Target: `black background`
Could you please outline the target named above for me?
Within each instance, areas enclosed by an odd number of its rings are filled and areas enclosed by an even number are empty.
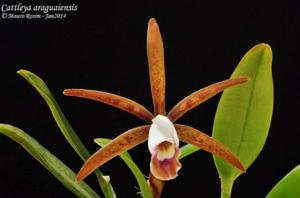
[[[23,129],[77,172],[83,163],[70,147],[59,131],[45,103],[35,90],[23,79],[15,73],[19,69],[27,69],[37,74],[46,81],[73,127],[91,152],[97,151],[98,147],[92,140],[97,137],[113,138],[122,132],[145,123],[126,112],[95,102],[62,96],[62,90],[73,87],[95,89],[111,92],[130,98],[152,110],[145,45],[147,23],[150,17],[155,17],[160,25],[165,47],[167,86],[167,110],[185,96],[198,89],[215,82],[228,78],[245,52],[258,43],[265,42],[270,44],[273,50],[273,71],[275,91],[274,113],[269,136],[262,152],[253,165],[237,180],[231,197],[264,197],[267,193],[287,172],[300,163],[298,140],[299,136],[299,110],[300,98],[298,86],[300,71],[299,51],[300,47],[300,16],[297,7],[283,5],[273,8],[247,4],[239,8],[221,7],[217,4],[209,6],[194,2],[180,2],[166,1],[162,3],[149,1],[132,3],[126,1],[116,3],[78,4],[78,12],[68,13],[67,19],[47,20],[40,19],[32,20],[1,20],[0,33],[0,56],[1,64],[0,91],[0,122],[12,124]],[[20,147],[4,136],[0,136],[0,197],[74,197],[67,189]],[[182,195],[201,197],[219,197],[219,180],[210,154],[200,152],[182,160],[183,167],[178,178],[167,183],[162,197],[182,197]],[[124,163],[118,157],[101,167],[103,172],[111,176],[111,180],[119,197],[138,197],[135,179]],[[217,96],[188,113],[178,121],[189,125],[211,134],[213,119],[219,97]],[[132,155],[145,174],[148,174],[150,156],[145,143],[131,150]],[[95,189],[99,189],[95,178],[91,176],[86,180]]]

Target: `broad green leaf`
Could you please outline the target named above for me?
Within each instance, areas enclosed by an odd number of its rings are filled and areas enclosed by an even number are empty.
[[[132,158],[128,152],[124,152],[123,154],[119,155],[121,158],[127,165],[130,169],[134,175],[137,181],[140,188],[142,197],[145,198],[152,198],[152,195],[147,183],[147,182],[143,174]],[[98,145],[102,147],[109,143],[111,141],[110,139],[102,138],[96,138],[98,139],[94,139],[94,142],[98,144]]]
[[[300,165],[299,165],[292,170],[283,178],[277,183],[269,193],[267,196],[267,198],[283,198],[281,197],[288,198],[296,198],[300,197]]]
[[[20,129],[15,127],[11,125],[4,124],[0,124],[0,133],[5,135],[19,144],[30,154],[46,168],[50,172],[65,186],[72,192],[79,197],[88,198],[99,197],[96,192],[91,189],[85,182],[76,182],[75,177],[76,179],[76,174],[68,167],[55,156],[52,154],[45,148],[36,141],[36,140]]]
[[[187,144],[183,146],[180,148],[180,153],[181,153],[179,157],[179,161],[180,160],[199,150],[201,149],[195,146],[190,144]]]
[[[270,126],[273,108],[273,95],[272,64],[272,51],[269,45],[265,44],[258,44],[247,52],[238,65],[231,77],[232,78],[240,76],[247,76],[251,79],[248,83],[234,87],[224,91],[219,102],[215,117],[212,136],[224,144],[239,157],[246,169],[253,163],[262,149],[266,140]],[[228,164],[224,161],[214,156],[215,164],[221,179],[222,191],[224,197],[226,196],[230,197],[232,187],[235,180],[242,172]]]
[[[32,72],[25,70],[19,70],[17,73],[27,80],[38,92],[43,98],[46,102],[51,111],[54,118],[61,131],[69,143],[75,151],[81,158],[85,162],[90,156],[90,154],[80,139],[77,135],[64,115],[61,109],[55,99],[53,95],[43,80]],[[103,174],[97,169],[95,172],[100,185],[103,192],[107,198],[116,197],[112,187],[110,183],[103,178]]]

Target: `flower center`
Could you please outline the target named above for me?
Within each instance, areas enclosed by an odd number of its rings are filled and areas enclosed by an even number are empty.
[[[177,173],[181,167],[181,163],[177,160],[180,154],[179,145],[179,141],[177,133],[175,128],[173,124],[167,116],[158,115],[151,121],[153,122],[150,128],[148,140],[148,145],[150,153],[151,151],[152,157],[151,155],[150,169],[153,176],[161,180],[167,180],[174,179],[178,175]]]
[[[173,124],[169,119],[168,117],[162,115],[158,115],[153,119],[152,120],[152,124],[150,128],[148,140],[148,145],[149,151],[150,151],[152,155],[156,149],[162,150],[162,153],[170,153],[174,152],[174,147],[178,147],[179,145],[179,141],[177,133],[175,128]],[[160,147],[162,148],[157,148]]]
[[[157,156],[157,157],[159,161],[163,161],[163,160],[172,158],[175,154],[175,146],[174,144],[167,141],[165,141],[161,143],[157,146],[158,151]]]

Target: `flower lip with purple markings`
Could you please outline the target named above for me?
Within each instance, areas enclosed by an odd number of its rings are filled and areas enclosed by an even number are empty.
[[[152,155],[150,165],[150,169],[152,174],[157,178],[161,180],[168,180],[176,178],[178,174],[176,173],[180,170],[181,166],[180,162],[177,160],[180,154],[179,145],[179,140],[176,129],[171,121],[165,116],[161,115],[157,115],[153,120],[152,118],[152,124],[149,131],[148,144],[149,151]]]

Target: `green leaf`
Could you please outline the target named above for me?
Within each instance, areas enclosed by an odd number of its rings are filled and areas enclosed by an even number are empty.
[[[122,157],[121,158],[127,165],[130,169],[134,175],[137,181],[140,188],[142,197],[145,198],[152,198],[152,195],[147,183],[147,182],[143,174],[132,158],[128,152],[125,152],[118,156]],[[95,140],[93,141],[102,147],[109,143],[111,141],[110,139],[102,138],[93,139]]]
[[[61,109],[55,99],[53,95],[43,80],[32,72],[25,70],[19,70],[17,73],[27,80],[38,92],[43,98],[46,102],[51,111],[52,114],[56,122],[64,136],[75,151],[79,155],[84,162],[90,157],[90,154],[80,139],[77,135],[64,115]],[[97,169],[95,172],[100,185],[103,192],[107,198],[116,197],[112,187],[110,183],[103,178],[103,174]]]
[[[65,186],[72,192],[79,197],[87,198],[88,197],[99,197],[96,192],[91,189],[85,182],[76,182],[75,178],[76,174],[68,167],[55,156],[52,154],[45,148],[41,145],[33,138],[20,129],[15,127],[11,125],[4,124],[0,124],[0,133],[5,135],[19,144],[30,154],[46,168],[50,172]]]
[[[281,197],[288,198],[296,198],[300,197],[300,165],[299,165],[292,170],[283,178],[277,183],[269,193],[267,196],[267,198],[283,198]]]
[[[220,99],[215,117],[212,136],[230,148],[240,159],[246,169],[253,163],[259,154],[263,147],[267,137],[271,121],[273,106],[273,95],[272,64],[272,51],[269,45],[265,44],[258,44],[247,52],[238,65],[231,77],[232,78],[240,76],[247,76],[251,79],[248,83],[225,90]],[[230,197],[232,187],[235,180],[242,172],[217,157],[214,156],[214,161],[221,179],[222,194]]]
[[[199,150],[200,150],[200,148],[190,144],[187,144],[183,146],[180,148],[180,153],[181,153],[179,157],[179,161],[180,160]]]

